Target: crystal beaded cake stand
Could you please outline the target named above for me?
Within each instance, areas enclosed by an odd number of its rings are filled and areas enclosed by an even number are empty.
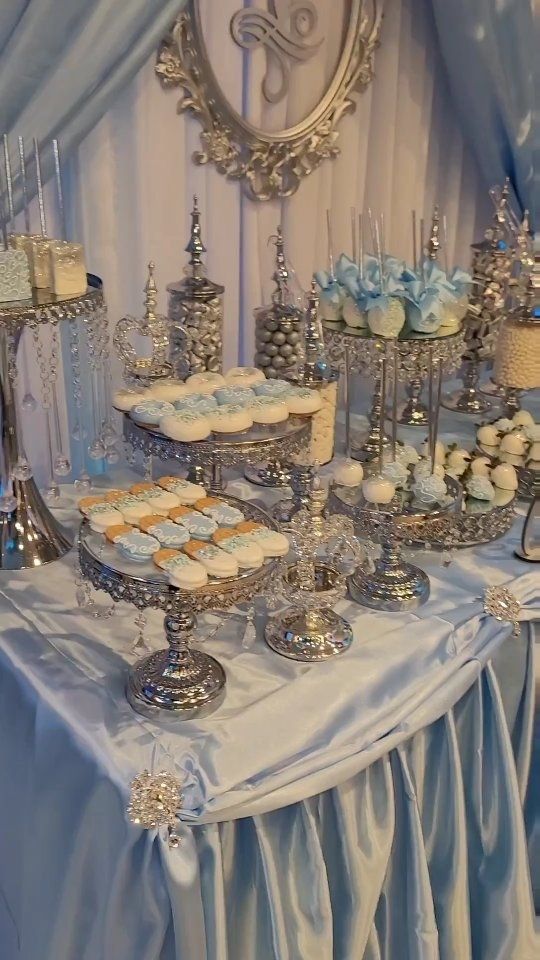
[[[41,324],[55,324],[60,321],[91,316],[104,307],[101,281],[93,275],[88,275],[89,287],[84,295],[71,298],[57,298],[48,290],[34,290],[32,300],[0,303],[0,426],[2,442],[1,484],[4,493],[11,484],[16,504],[11,511],[0,513],[0,569],[9,570],[27,569],[48,563],[65,555],[73,545],[68,534],[55,519],[45,504],[32,477],[18,479],[16,466],[22,453],[22,444],[18,426],[14,387],[17,370],[17,354],[20,338],[24,327],[36,328]]]
[[[428,376],[430,363],[441,363],[442,371],[447,374],[457,367],[463,354],[465,333],[460,329],[445,333],[443,329],[434,334],[424,334],[403,330],[397,339],[382,338],[374,335],[367,328],[350,328],[341,322],[337,323],[325,322],[323,326],[325,344],[330,362],[345,374],[345,397],[350,397],[349,379],[352,373],[360,373],[374,378],[374,388],[372,404],[369,416],[369,432],[361,447],[351,449],[351,457],[366,462],[374,459],[379,455],[380,417],[381,396],[380,389],[381,361],[386,358],[388,372],[392,373],[394,361],[394,351],[397,345],[398,380],[406,384],[416,384],[414,393],[418,400],[413,403],[412,388],[409,403],[408,419],[401,416],[400,422],[414,425],[424,422],[419,415],[423,406],[420,401],[421,390],[416,389]],[[388,444],[388,438],[383,437],[384,446]]]
[[[223,490],[222,469],[273,460],[284,462],[305,449],[311,436],[311,418],[292,416],[282,423],[274,425],[254,425],[248,430],[235,434],[214,434],[207,440],[188,442],[177,441],[167,437],[156,428],[136,424],[127,413],[124,418],[124,438],[136,449],[142,450],[147,457],[155,456],[164,461],[172,459],[202,472],[200,479],[213,491]]]
[[[196,623],[196,614],[208,610],[225,610],[237,604],[248,602],[256,595],[268,591],[281,576],[281,561],[269,560],[258,570],[244,572],[236,577],[210,581],[205,587],[190,592],[171,587],[164,573],[156,568],[151,561],[139,564],[120,559],[115,547],[108,543],[103,536],[92,533],[86,520],[81,525],[78,544],[81,573],[96,589],[106,591],[114,601],[126,601],[139,609],[156,608],[165,611],[165,633],[169,646],[142,658],[129,671],[125,695],[135,711],[152,719],[171,717],[182,720],[208,715],[218,707],[225,693],[226,679],[224,669],[214,657],[191,647],[191,639]],[[241,509],[247,519],[255,520],[273,529],[278,529],[273,520],[256,505],[223,495],[225,502]]]
[[[353,599],[362,605],[378,610],[399,611],[413,609],[425,603],[429,597],[430,585],[428,575],[415,565],[402,559],[402,547],[424,540],[427,529],[436,530],[436,524],[443,518],[460,510],[462,492],[460,484],[452,478],[446,477],[447,503],[431,508],[415,503],[410,493],[399,490],[393,501],[380,508],[364,500],[361,488],[342,487],[335,485],[331,488],[328,504],[329,511],[347,515],[354,521],[357,533],[361,538],[373,540],[381,545],[381,556],[375,562],[373,572],[361,566],[349,579],[349,591]]]

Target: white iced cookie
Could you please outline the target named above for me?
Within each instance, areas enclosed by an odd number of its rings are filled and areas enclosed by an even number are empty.
[[[171,379],[164,379],[153,382],[151,389],[154,398],[172,403],[177,400],[182,398],[188,394],[188,390],[186,385],[177,380]]]
[[[509,491],[515,491],[518,487],[518,477],[515,468],[510,464],[498,464],[491,472],[490,479],[492,483],[498,488]]]
[[[206,585],[208,581],[208,575],[206,570],[200,563],[173,549],[161,549],[154,554],[153,559],[155,564],[166,572],[171,585],[183,590],[190,590],[197,589]]]
[[[101,503],[93,506],[88,510],[87,516],[92,530],[98,533],[104,533],[107,528],[114,525],[123,523],[123,516],[121,512],[114,508],[113,504],[109,503]]]
[[[446,449],[445,444],[438,439],[435,444],[435,463],[444,464],[446,455]],[[431,458],[431,453],[428,440],[427,440],[422,444],[421,451],[422,455],[427,458]]]
[[[466,489],[468,494],[472,497],[479,500],[490,501],[495,497],[495,489],[489,478],[480,476],[472,476],[466,483]]]
[[[151,558],[160,546],[159,541],[147,534],[140,531],[134,531],[114,539],[120,553],[127,559],[137,562],[143,562]]]
[[[150,490],[146,491],[141,494],[142,500],[147,502],[148,506],[151,507],[151,512],[159,513],[167,516],[170,510],[178,506],[181,502],[179,498],[174,492],[165,490],[157,486]]]
[[[293,387],[288,381],[277,378],[272,380],[267,380],[254,384],[252,391],[258,396],[281,397],[290,392]]]
[[[512,419],[506,418],[501,418],[494,422],[495,427],[500,433],[505,434],[510,432],[515,428],[515,424]]]
[[[193,411],[206,414],[216,409],[218,405],[216,398],[212,395],[198,392],[189,393],[185,396],[175,401],[173,405],[175,409],[180,412],[187,411],[193,412]]]
[[[158,425],[161,417],[172,414],[176,411],[172,404],[166,401],[155,399],[148,399],[136,403],[130,410],[130,417],[137,422],[148,425]]]
[[[217,388],[225,385],[225,379],[222,374],[207,371],[192,375],[186,381],[185,386],[189,392],[196,392],[204,394],[213,394]]]
[[[392,500],[396,491],[395,483],[379,475],[374,475],[363,480],[362,487],[362,491],[364,498],[368,503],[381,504],[387,504]]]
[[[162,433],[172,439],[182,442],[189,442],[200,441],[208,438],[211,432],[210,423],[207,416],[202,413],[194,411],[183,410],[164,417],[160,420],[159,427]]]
[[[202,485],[193,483],[185,479],[172,476],[166,476],[157,480],[157,485],[175,494],[180,504],[189,505],[206,496],[206,490]]]
[[[246,535],[238,534],[231,531],[219,531],[219,529],[213,537],[214,542],[223,550],[231,554],[237,561],[240,568],[247,569],[258,569],[263,565],[264,559],[264,555],[262,550],[255,540]]]
[[[409,475],[407,467],[397,459],[395,461],[391,461],[383,465],[381,472],[381,476],[393,483],[397,489],[402,488],[406,485]]]
[[[140,519],[152,513],[152,509],[148,503],[135,496],[126,496],[124,499],[115,501],[114,505],[120,512],[127,523],[137,524]]]
[[[236,531],[247,537],[251,538],[257,542],[266,558],[285,557],[289,553],[290,545],[288,538],[283,534],[256,522],[252,521],[244,521],[236,526]]]
[[[224,404],[208,414],[208,419],[212,432],[219,433],[234,433],[241,432],[250,428],[253,424],[253,417],[250,409],[240,404]]]
[[[238,574],[239,566],[237,559],[232,555],[219,548],[212,544],[208,544],[195,540],[190,540],[183,548],[184,552],[191,558],[201,563],[210,575],[219,579],[233,577]]]
[[[226,382],[230,385],[236,385],[248,387],[252,387],[253,385],[266,379],[263,371],[253,367],[236,367],[228,371],[225,375]]]
[[[334,472],[334,482],[339,485],[347,487],[354,487],[360,485],[363,479],[364,473],[363,468],[361,464],[351,460],[347,460],[338,466]]]
[[[447,488],[444,479],[434,474],[422,477],[414,482],[413,487],[413,493],[417,500],[426,505],[441,503],[445,498],[447,494]]]
[[[413,474],[415,481],[431,476],[432,474],[444,480],[445,471],[444,466],[440,463],[435,463],[434,469],[432,472],[431,460],[427,459],[420,459],[413,469]]]
[[[299,387],[295,387],[283,397],[290,414],[299,415],[309,415],[318,411],[322,407],[322,402],[318,391],[307,388]]]
[[[474,476],[486,477],[489,478],[491,466],[490,465],[490,460],[486,457],[479,456],[473,459],[470,464],[470,470]]]
[[[286,403],[281,399],[265,396],[254,398],[249,404],[248,408],[254,423],[265,424],[271,424],[283,422],[288,419],[289,411]]]
[[[508,453],[517,456],[523,456],[525,453],[527,444],[521,436],[511,433],[512,434],[507,434],[501,439],[500,448],[501,452]]]
[[[494,425],[487,424],[480,427],[477,432],[477,438],[478,442],[486,446],[495,447],[499,445],[500,440],[500,436],[497,429]]]
[[[112,403],[114,408],[123,412],[129,412],[133,406],[146,400],[151,399],[152,395],[150,391],[136,391],[125,389],[117,390],[113,395],[113,399]]]
[[[526,427],[533,426],[535,422],[533,417],[529,411],[525,410],[518,410],[513,416],[513,424],[516,426],[524,426]]]

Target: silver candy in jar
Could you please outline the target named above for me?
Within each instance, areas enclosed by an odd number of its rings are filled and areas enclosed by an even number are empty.
[[[224,286],[206,278],[202,255],[206,250],[202,242],[200,227],[200,214],[195,196],[191,216],[192,221],[190,239],[186,249],[191,256],[185,277],[176,283],[169,284],[167,288],[169,296],[168,317],[170,324],[170,360],[176,377],[183,379],[192,374],[206,371],[221,372],[222,366],[223,297]]]

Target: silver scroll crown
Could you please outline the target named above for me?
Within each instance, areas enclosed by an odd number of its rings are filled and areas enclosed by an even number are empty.
[[[172,368],[168,361],[169,347],[169,323],[166,318],[156,313],[157,301],[157,288],[154,277],[155,264],[151,261],[148,265],[148,277],[144,288],[145,296],[144,302],[145,308],[143,318],[127,316],[118,321],[113,336],[113,343],[118,355],[124,366],[124,375],[126,379],[145,380],[153,380],[171,376]],[[150,357],[140,357],[129,339],[132,332],[151,339],[152,347]]]

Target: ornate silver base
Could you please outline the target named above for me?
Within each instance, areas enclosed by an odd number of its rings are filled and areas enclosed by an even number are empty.
[[[424,426],[428,424],[428,410],[421,398],[423,386],[422,380],[415,378],[408,383],[406,387],[407,401],[398,410],[398,422],[403,425],[418,426]]]
[[[43,501],[33,479],[22,481],[13,479],[13,493],[18,502],[15,510],[10,513],[0,513],[0,570],[17,570],[38,567],[61,558],[72,548],[73,544],[67,533],[55,519]]]
[[[269,487],[282,488],[290,485],[291,479],[291,470],[278,461],[268,461],[268,462],[251,466],[249,465],[245,468],[244,473],[245,477],[251,482],[262,486]]]
[[[387,563],[382,559],[377,561],[373,573],[359,568],[349,579],[349,591],[353,600],[362,605],[380,611],[403,611],[419,607],[428,600],[430,592],[429,577],[415,565],[397,559],[392,563]]]
[[[483,414],[491,410],[493,405],[486,396],[481,393],[477,386],[458,390],[444,397],[441,402],[444,408],[457,412],[474,415],[479,414]]]
[[[269,647],[282,656],[299,661],[312,662],[325,660],[345,652],[349,647],[353,638],[352,629],[346,620],[330,610],[320,610],[309,612],[290,610],[268,622],[265,631],[265,639]]]
[[[170,649],[156,652],[138,661],[129,671],[126,692],[127,699],[134,710],[144,716],[154,719],[173,715],[175,719],[183,720],[210,715],[219,705],[225,694],[226,677],[224,669],[217,660],[205,653],[188,647],[187,640],[194,626],[194,617],[189,614],[165,616],[165,629]]]

